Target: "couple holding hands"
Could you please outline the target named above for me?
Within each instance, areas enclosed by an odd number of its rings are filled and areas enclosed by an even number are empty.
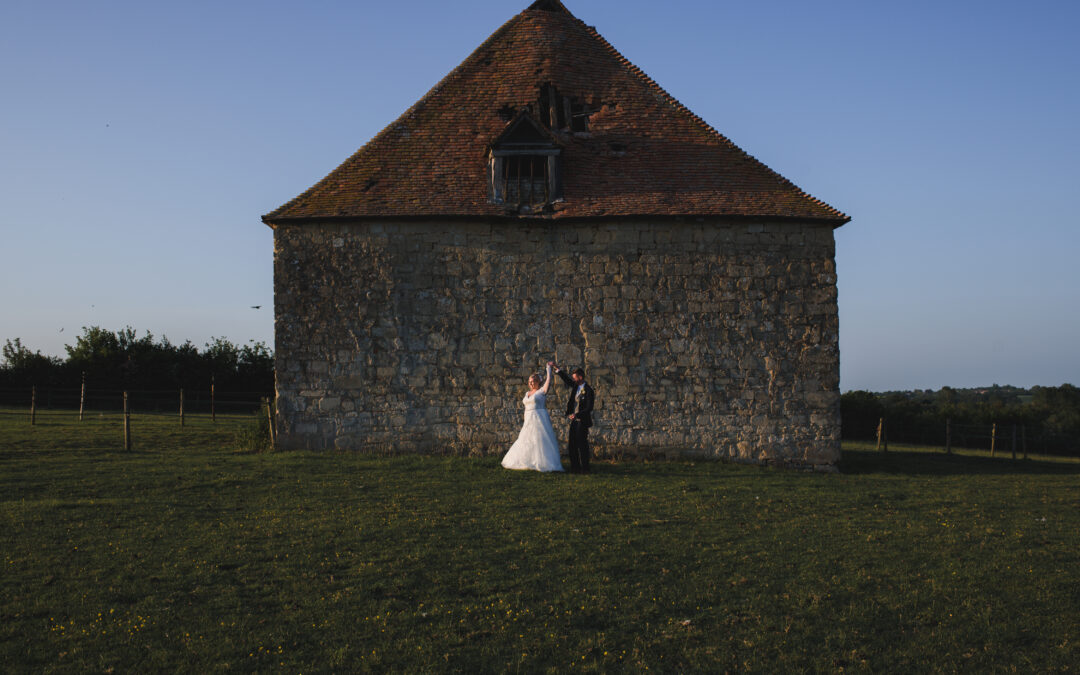
[[[536,373],[528,378],[529,391],[524,396],[524,422],[518,437],[502,460],[502,467],[509,469],[526,469],[547,472],[564,470],[561,461],[559,447],[546,406],[546,399],[554,371],[570,390],[566,413],[569,423],[569,454],[572,473],[588,473],[590,453],[588,443],[588,430],[592,425],[592,412],[596,393],[585,379],[583,369],[577,368],[569,376],[553,362],[548,362],[544,382]]]

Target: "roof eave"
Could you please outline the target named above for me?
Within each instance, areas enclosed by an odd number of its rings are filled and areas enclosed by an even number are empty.
[[[262,216],[262,222],[272,228],[278,226],[329,223],[337,224],[375,220],[415,222],[437,220],[463,221],[472,220],[511,222],[526,220],[543,220],[570,223],[596,221],[608,222],[622,219],[679,220],[718,219],[740,222],[759,222],[763,221],[793,223],[803,223],[838,228],[851,221],[851,217],[843,214],[839,217],[817,217],[707,213],[660,214],[638,213],[587,215],[568,215],[556,212],[535,214],[377,214],[308,216],[276,216],[269,214]]]

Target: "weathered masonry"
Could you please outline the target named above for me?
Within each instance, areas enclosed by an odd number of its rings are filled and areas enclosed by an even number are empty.
[[[598,452],[639,456],[702,456],[828,470],[839,460],[839,369],[834,232],[849,217],[804,192],[747,154],[675,100],[556,0],[540,0],[505,24],[415,105],[315,186],[262,219],[274,229],[276,338],[279,442],[286,447],[429,453],[501,453],[515,439],[521,420],[520,400],[526,376],[554,357],[567,366],[583,365],[598,392],[594,446]]]

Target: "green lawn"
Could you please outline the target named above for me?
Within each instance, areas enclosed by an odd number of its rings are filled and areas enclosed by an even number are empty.
[[[135,418],[135,451],[124,454],[116,418],[78,423],[57,416],[31,427],[25,418],[0,415],[0,549],[4,553],[0,608],[0,661],[8,672],[256,671],[261,672],[437,671],[592,672],[635,671],[1076,672],[1080,648],[1080,462],[1044,460],[1020,462],[967,454],[948,456],[892,446],[888,454],[846,447],[841,475],[815,475],[717,463],[598,463],[591,476],[506,472],[492,459],[375,457],[329,452],[246,454],[232,452],[237,421],[195,421],[182,431],[174,418]]]

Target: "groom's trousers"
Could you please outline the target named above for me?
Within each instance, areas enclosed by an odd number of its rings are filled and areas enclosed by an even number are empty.
[[[583,422],[576,420],[570,421],[569,432],[569,453],[572,471],[578,471],[589,472],[589,467],[590,452],[588,441],[588,428]]]

